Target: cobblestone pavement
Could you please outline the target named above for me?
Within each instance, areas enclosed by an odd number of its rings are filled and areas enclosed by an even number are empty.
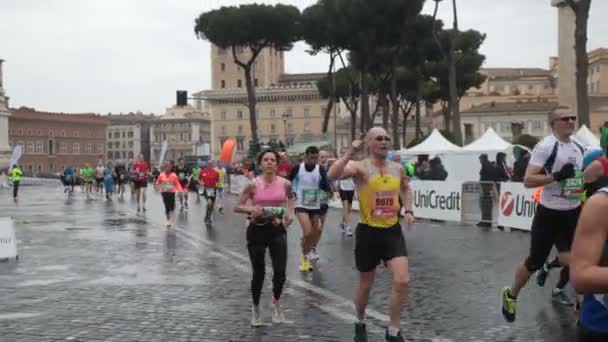
[[[283,301],[290,324],[270,325],[257,329],[249,327],[250,296],[249,291],[250,269],[245,247],[244,218],[230,211],[236,196],[228,196],[226,214],[215,216],[214,229],[203,227],[203,205],[190,198],[190,211],[178,214],[175,228],[168,231],[163,226],[163,211],[160,196],[149,189],[148,210],[145,215],[138,215],[128,193],[124,199],[107,202],[99,195],[87,202],[79,188],[69,200],[58,187],[22,187],[19,203],[14,203],[6,190],[0,190],[0,216],[12,216],[15,222],[20,260],[0,263],[0,341],[345,341],[352,341],[354,312],[351,304],[357,281],[353,255],[354,239],[341,236],[337,227],[340,213],[334,210],[330,212],[319,251],[321,259],[315,272],[303,275],[298,271],[300,230],[295,224],[289,231],[288,283]],[[515,266],[525,255],[529,244],[528,233],[491,231],[450,223],[418,222],[406,235],[410,257],[411,285],[401,328],[408,341],[574,341],[575,323],[570,309],[551,303],[550,288],[556,282],[557,272],[552,273],[545,288],[538,288],[532,280],[520,296],[518,317],[515,323],[507,325],[500,314],[499,289],[511,283]],[[386,322],[390,275],[385,268],[379,268],[370,303],[370,341],[381,341]],[[268,303],[271,295],[268,271],[262,301]],[[264,313],[268,322],[270,312],[267,308]]]

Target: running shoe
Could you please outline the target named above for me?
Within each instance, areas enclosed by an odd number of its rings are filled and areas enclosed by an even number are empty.
[[[354,342],[368,342],[366,327],[365,323],[357,322],[359,323],[355,323],[355,335]]]
[[[345,227],[344,223],[341,222],[339,225],[340,226],[341,234],[345,234]]]
[[[574,304],[567,294],[565,290],[556,288],[555,287],[552,291],[552,297],[553,301],[562,304],[562,305],[571,306]]]
[[[537,271],[536,275],[536,279],[538,286],[543,287],[549,274],[550,270],[549,268],[548,270],[546,263]]]
[[[384,341],[387,342],[405,342],[404,338],[402,336],[400,331],[397,335],[398,336],[390,336],[387,328],[385,333],[385,337]]]
[[[138,205],[137,209],[137,213],[140,213],[141,209]]]
[[[311,262],[316,263],[319,259],[320,258],[316,250],[316,248],[312,248],[308,255],[308,258]]]
[[[311,265],[309,260],[308,257],[304,256],[301,259],[300,266],[300,270],[301,272],[305,272],[312,271],[312,265]]]
[[[354,236],[353,235],[352,228],[350,226],[346,226],[345,231],[346,231],[346,235],[350,237]]]
[[[258,327],[263,325],[263,323],[260,315],[259,306],[252,305],[252,309],[251,310],[252,314],[251,319],[251,326],[254,327]]]
[[[502,312],[503,316],[507,322],[514,322],[516,317],[516,299],[512,298],[511,293],[511,287],[504,287],[501,292]]]
[[[283,311],[279,302],[275,302],[277,303],[272,303],[272,322],[275,323],[282,323],[286,321]]]
[[[219,207],[221,208],[218,208],[218,212],[221,214],[223,214],[223,207]]]

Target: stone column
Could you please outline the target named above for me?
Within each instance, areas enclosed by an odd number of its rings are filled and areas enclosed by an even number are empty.
[[[11,150],[9,144],[9,135],[8,118],[10,114],[8,107],[8,102],[9,98],[5,96],[5,92],[3,86],[3,74],[2,69],[4,60],[0,59],[0,171],[5,169],[9,167],[10,160],[11,154]]]
[[[552,5],[558,8],[558,54],[559,58],[558,73],[558,94],[559,104],[563,106],[568,106],[572,111],[576,111],[577,107],[576,86],[576,65],[575,42],[575,32],[576,18],[574,12],[565,0],[552,0]]]

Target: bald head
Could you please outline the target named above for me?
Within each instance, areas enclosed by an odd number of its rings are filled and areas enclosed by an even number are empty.
[[[367,149],[369,154],[377,158],[384,159],[388,158],[387,157],[390,143],[390,139],[386,131],[382,128],[378,127],[374,127],[369,130],[365,138]]]
[[[388,136],[388,133],[383,128],[379,127],[372,127],[367,133],[365,137],[366,143],[368,143],[372,140],[376,138],[378,136]]]

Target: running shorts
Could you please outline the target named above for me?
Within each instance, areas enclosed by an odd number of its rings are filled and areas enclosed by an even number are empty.
[[[203,196],[207,198],[208,199],[215,199],[216,195],[216,189],[214,188],[204,188],[203,191]]]
[[[405,239],[402,232],[401,225],[398,223],[388,228],[376,228],[365,224],[359,223],[356,229],[355,254],[355,264],[359,272],[370,272],[374,270],[381,261],[388,261],[397,257],[408,257]]]
[[[305,213],[309,215],[311,219],[315,216],[322,216],[323,214],[321,210],[322,209],[315,209],[299,208],[295,208],[295,212],[296,214],[301,213]]]
[[[330,206],[326,203],[322,203],[324,204],[321,204],[320,213],[321,216],[325,216],[327,214],[329,207]]]
[[[174,211],[175,209],[175,193],[173,192],[162,192],[161,194],[164,206],[165,206],[165,213],[168,214]]]
[[[144,180],[137,180],[134,182],[134,186],[136,190],[142,188],[146,188],[148,184],[148,182]]]
[[[352,204],[354,199],[354,195],[355,191],[341,190],[339,192],[340,197],[342,201],[348,201],[349,204]]]
[[[550,209],[538,203],[536,213],[532,221],[531,232],[531,242],[529,254],[525,264],[528,271],[534,272],[541,268],[549,255],[553,246],[560,252],[569,252],[573,239],[575,230],[581,210],[580,206],[574,209],[562,211],[558,210]]]
[[[216,188],[217,195],[218,194],[223,194],[224,190],[224,189],[223,187],[220,187]]]

